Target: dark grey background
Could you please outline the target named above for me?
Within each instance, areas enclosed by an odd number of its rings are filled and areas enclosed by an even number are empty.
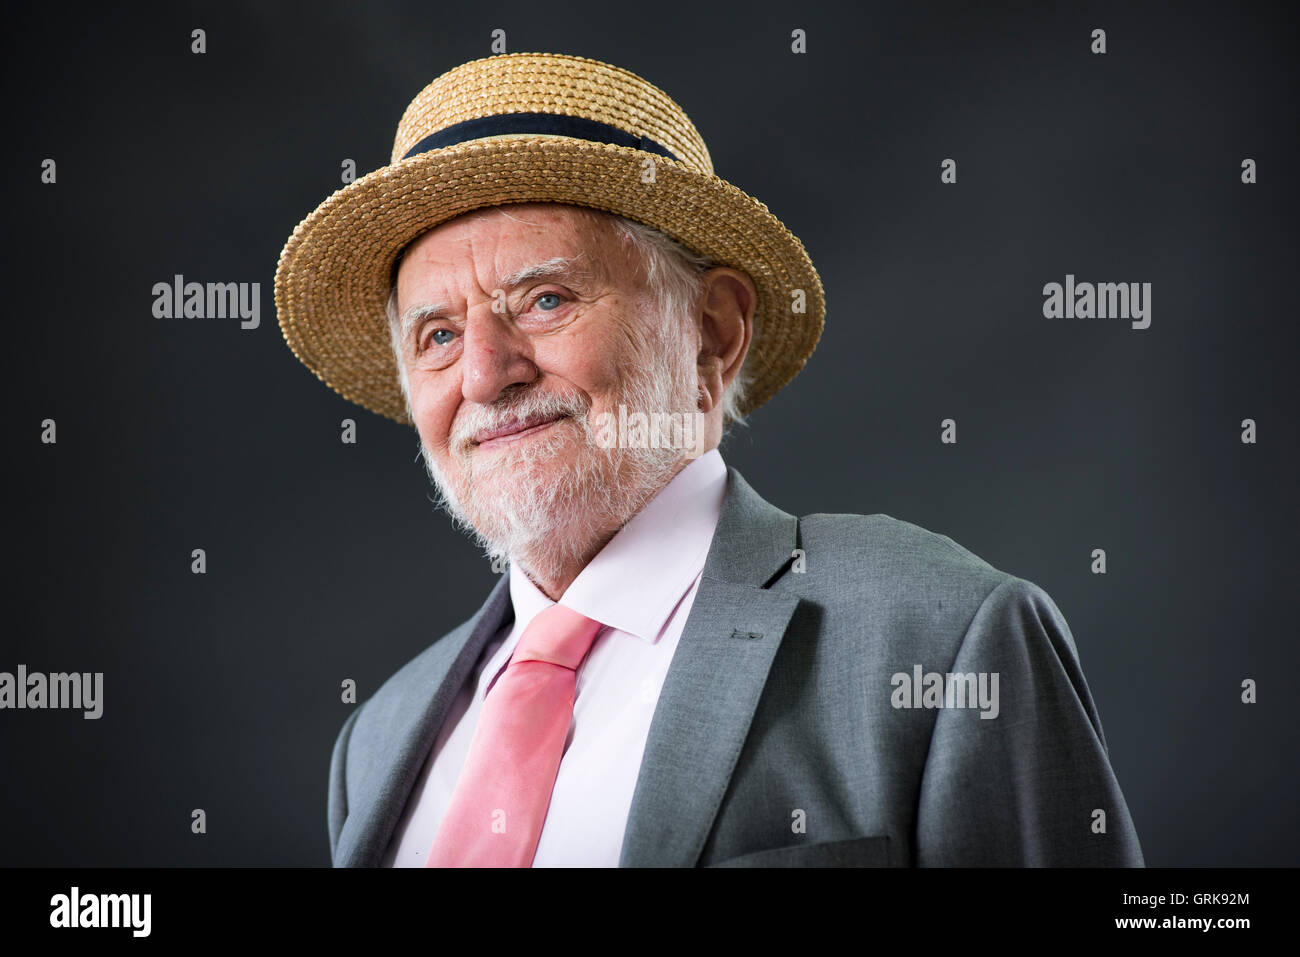
[[[491,29],[505,28],[509,48],[590,55],[639,72],[681,102],[707,140],[718,174],[763,201],[805,242],[828,290],[827,330],[806,371],[723,449],[764,496],[791,512],[883,512],[949,535],[996,566],[1044,586],[1069,619],[1148,862],[1154,865],[1297,864],[1296,576],[1296,30],[1270,7],[1119,6],[997,12],[972,6],[815,7],[810,4],[436,4],[177,4],[152,12],[115,7],[84,13],[31,5],[8,17],[4,54],[8,170],[5,220],[10,502],[1,670],[105,672],[104,718],[86,722],[78,712],[0,711],[0,863],[28,865],[327,864],[325,805],[329,749],[350,708],[339,701],[340,681],[354,677],[364,700],[398,667],[477,608],[494,580],[486,563],[431,505],[414,433],[342,401],[294,359],[276,326],[272,287],[278,253],[297,222],[337,187],[344,157],[363,173],[387,163],[395,126],[410,98],[442,71],[488,53]],[[1042,318],[1042,286],[1070,272],[1081,280],[1153,282],[1153,325]],[[178,273],[197,281],[261,282],[261,328],[243,332],[236,321],[153,319],[151,286]],[[359,444],[339,443],[343,417],[359,420]],[[939,444],[943,417],[958,420],[958,445]],[[940,185],[939,162],[958,159],[958,184]],[[39,443],[39,422],[57,419],[58,445]],[[1092,548],[1107,549],[1109,574],[1090,574]],[[1092,28],[1107,29],[1109,53],[1089,53]],[[808,54],[788,52],[793,27],[808,31]],[[43,158],[58,160],[57,186],[38,181]],[[1240,183],[1242,158],[1259,162],[1258,185]],[[1259,444],[1239,442],[1244,417],[1258,420]],[[207,810],[209,833],[190,834],[191,809]],[[194,547],[207,549],[207,576],[189,573]],[[208,53],[189,53],[192,28],[207,30]],[[1239,702],[1245,677],[1259,681],[1259,703]]]

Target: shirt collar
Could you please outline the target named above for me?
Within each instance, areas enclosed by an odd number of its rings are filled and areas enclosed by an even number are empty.
[[[727,483],[727,468],[716,448],[689,463],[657,495],[629,520],[588,564],[560,598],[560,603],[590,618],[651,643],[656,642],[671,615],[702,570],[721,511]],[[510,567],[510,591],[516,622],[524,629],[541,610],[553,604],[513,562]]]

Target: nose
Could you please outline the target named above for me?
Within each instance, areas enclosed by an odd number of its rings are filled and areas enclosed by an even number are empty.
[[[491,302],[470,311],[463,331],[462,374],[462,394],[466,400],[483,405],[491,404],[502,391],[513,385],[530,383],[538,377],[539,371],[531,359],[531,349],[526,337],[510,324],[507,317],[493,311]]]

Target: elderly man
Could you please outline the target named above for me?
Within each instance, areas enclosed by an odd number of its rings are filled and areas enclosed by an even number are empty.
[[[1042,589],[993,568],[947,538],[882,515],[790,515],[761,499],[717,451],[725,428],[768,400],[803,367],[823,327],[824,292],[803,247],[762,204],[716,177],[702,140],[678,105],[640,77],[592,59],[521,53],[478,60],[443,75],[417,97],[400,122],[391,164],[336,193],[298,227],[280,259],[276,301],[287,342],[310,369],[347,398],[417,428],[427,469],[446,509],[508,572],[475,615],[434,642],[348,717],[333,749],[328,806],[330,849],[336,866],[490,866],[1141,865],[1141,852],[1065,620]]]

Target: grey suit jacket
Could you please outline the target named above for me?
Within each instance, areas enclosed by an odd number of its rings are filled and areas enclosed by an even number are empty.
[[[1111,767],[1101,726],[1066,622],[1048,595],[1035,585],[995,569],[950,539],[884,515],[812,515],[799,520],[766,502],[731,468],[724,505],[695,599],[655,709],[625,833],[619,866],[1030,865],[1143,865],[1137,834]],[[378,866],[446,714],[485,646],[513,614],[505,575],[479,611],[399,670],[345,721],[332,752],[327,827],[334,866]],[[998,675],[998,708],[932,707],[894,676],[913,676],[922,673]],[[955,693],[928,702],[960,705]]]

